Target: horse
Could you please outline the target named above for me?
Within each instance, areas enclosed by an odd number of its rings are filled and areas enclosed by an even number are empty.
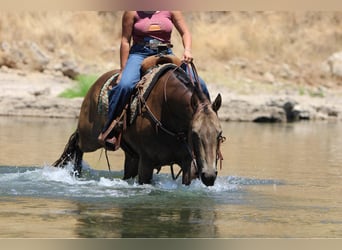
[[[199,178],[207,186],[213,186],[217,175],[217,166],[218,160],[222,160],[220,145],[224,139],[217,111],[221,105],[222,99],[219,93],[212,104],[203,93],[199,83],[178,66],[170,63],[169,68],[165,67],[164,72],[160,73],[149,93],[144,95],[136,93],[139,103],[135,118],[130,122],[125,121],[120,144],[125,156],[123,180],[138,177],[139,184],[151,184],[155,168],[159,171],[164,166],[171,165],[173,179],[175,179],[172,166],[176,163],[180,168],[177,178],[182,171],[182,184],[189,185],[193,179]],[[77,127],[75,131],[70,137],[61,156],[52,166],[63,167],[69,162],[73,164],[75,173],[80,176],[82,169],[82,158],[84,153],[93,152],[103,147],[98,141],[98,136],[107,120],[107,115],[99,110],[99,97],[105,83],[119,71],[114,70],[105,73],[98,78],[89,90],[82,103]]]

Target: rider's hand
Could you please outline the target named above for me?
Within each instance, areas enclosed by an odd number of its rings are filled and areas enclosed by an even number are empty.
[[[184,52],[182,60],[188,63],[192,62],[193,60],[192,53],[191,55],[191,50],[189,49],[185,49]]]

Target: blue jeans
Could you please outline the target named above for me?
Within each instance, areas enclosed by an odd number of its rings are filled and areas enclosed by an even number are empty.
[[[141,79],[140,70],[141,65],[144,59],[150,56],[158,54],[156,51],[142,45],[135,45],[130,49],[130,53],[127,62],[123,71],[122,70],[121,79],[119,83],[111,89],[108,95],[109,96],[108,119],[103,131],[106,131],[109,126],[113,120],[117,118],[121,113],[128,102],[137,82]],[[200,78],[199,80],[201,84],[203,91],[209,99],[210,99],[208,90],[204,81]],[[172,54],[172,50],[168,48],[167,54]]]

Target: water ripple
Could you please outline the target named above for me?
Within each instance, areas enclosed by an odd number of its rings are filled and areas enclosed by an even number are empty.
[[[216,181],[213,187],[205,187],[200,180],[194,180],[189,187],[181,184],[181,179],[173,181],[170,174],[161,174],[155,175],[152,185],[139,185],[136,180],[121,180],[122,172],[112,172],[95,170],[90,168],[85,168],[84,173],[82,178],[75,177],[72,173],[72,166],[68,166],[64,169],[56,168],[50,166],[38,167],[19,167],[0,167],[0,184],[1,182],[0,196],[21,196],[73,198],[106,198],[154,195],[162,193],[171,193],[183,196],[219,194],[230,192],[231,193],[241,190],[244,185],[264,185],[281,184],[281,181],[256,179],[233,176],[219,176]]]

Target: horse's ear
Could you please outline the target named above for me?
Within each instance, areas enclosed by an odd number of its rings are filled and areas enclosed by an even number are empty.
[[[216,112],[218,111],[221,106],[222,102],[222,99],[220,94],[218,94],[215,100],[212,104],[212,109]]]

